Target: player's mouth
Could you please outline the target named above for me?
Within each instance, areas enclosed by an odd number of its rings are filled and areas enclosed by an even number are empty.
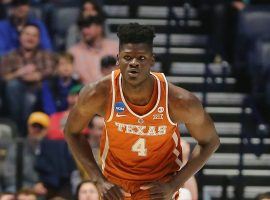
[[[128,75],[133,78],[135,78],[139,75],[139,71],[136,69],[132,69],[128,70]]]

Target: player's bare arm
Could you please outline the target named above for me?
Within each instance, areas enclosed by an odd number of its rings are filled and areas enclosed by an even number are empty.
[[[86,138],[79,136],[82,129],[86,127],[95,114],[103,116],[107,99],[108,98],[103,98],[111,91],[110,75],[98,82],[85,86],[81,92],[78,101],[71,111],[68,117],[64,132],[66,140],[73,154],[77,159],[83,167],[91,179],[96,182],[103,197],[103,199],[122,199],[123,196],[118,187],[112,184],[106,180],[97,164],[95,160],[90,146]]]
[[[190,159],[187,163],[173,178],[169,183],[165,184],[156,183],[148,185],[141,188],[146,189],[150,189],[151,197],[152,199],[159,198],[166,199],[170,199],[173,194],[192,176],[204,166],[206,162],[209,158],[217,149],[220,143],[219,138],[217,134],[212,120],[208,114],[206,113],[197,97],[191,93],[181,88],[175,86],[169,83],[169,111],[171,119],[175,123],[184,123],[192,137],[198,142],[193,151]]]

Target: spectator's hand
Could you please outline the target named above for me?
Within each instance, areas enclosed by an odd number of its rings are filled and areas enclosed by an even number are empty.
[[[38,182],[40,183],[35,184],[33,188],[33,190],[34,190],[36,194],[40,195],[44,195],[47,194],[47,190],[43,184],[44,183]]]
[[[132,196],[130,194],[125,192],[118,186],[107,181],[103,181],[102,183],[97,183],[97,187],[100,192],[101,196],[103,200],[121,200],[125,198],[123,197],[128,197]]]
[[[36,66],[33,64],[28,64],[22,67],[17,70],[17,76],[22,77],[28,74],[29,74],[33,73],[36,69]]]
[[[175,190],[170,183],[171,182],[167,183],[153,182],[152,183],[146,184],[141,186],[140,189],[143,190],[148,190],[150,195],[150,199],[153,200],[151,199],[167,200],[172,198],[176,191]]]
[[[27,82],[31,82],[40,81],[42,78],[41,73],[36,71],[35,72],[28,74],[27,74],[22,77],[22,81],[23,80]]]

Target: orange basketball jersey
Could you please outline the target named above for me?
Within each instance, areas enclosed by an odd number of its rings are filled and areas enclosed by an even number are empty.
[[[180,135],[177,124],[173,123],[169,117],[168,108],[168,84],[163,73],[151,73],[156,80],[157,93],[155,102],[150,111],[142,115],[135,113],[128,105],[123,94],[121,84],[122,76],[119,70],[112,71],[112,90],[110,98],[111,103],[106,110],[104,132],[101,139],[101,157],[103,174],[112,182],[119,185],[128,192],[136,192],[141,184],[153,181],[166,181],[179,169],[182,163],[182,151],[180,143]]]

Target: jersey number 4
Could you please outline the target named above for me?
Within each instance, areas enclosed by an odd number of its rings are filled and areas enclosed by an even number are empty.
[[[138,154],[138,156],[147,156],[146,141],[144,138],[139,138],[133,145],[131,150],[134,152],[137,152]]]

